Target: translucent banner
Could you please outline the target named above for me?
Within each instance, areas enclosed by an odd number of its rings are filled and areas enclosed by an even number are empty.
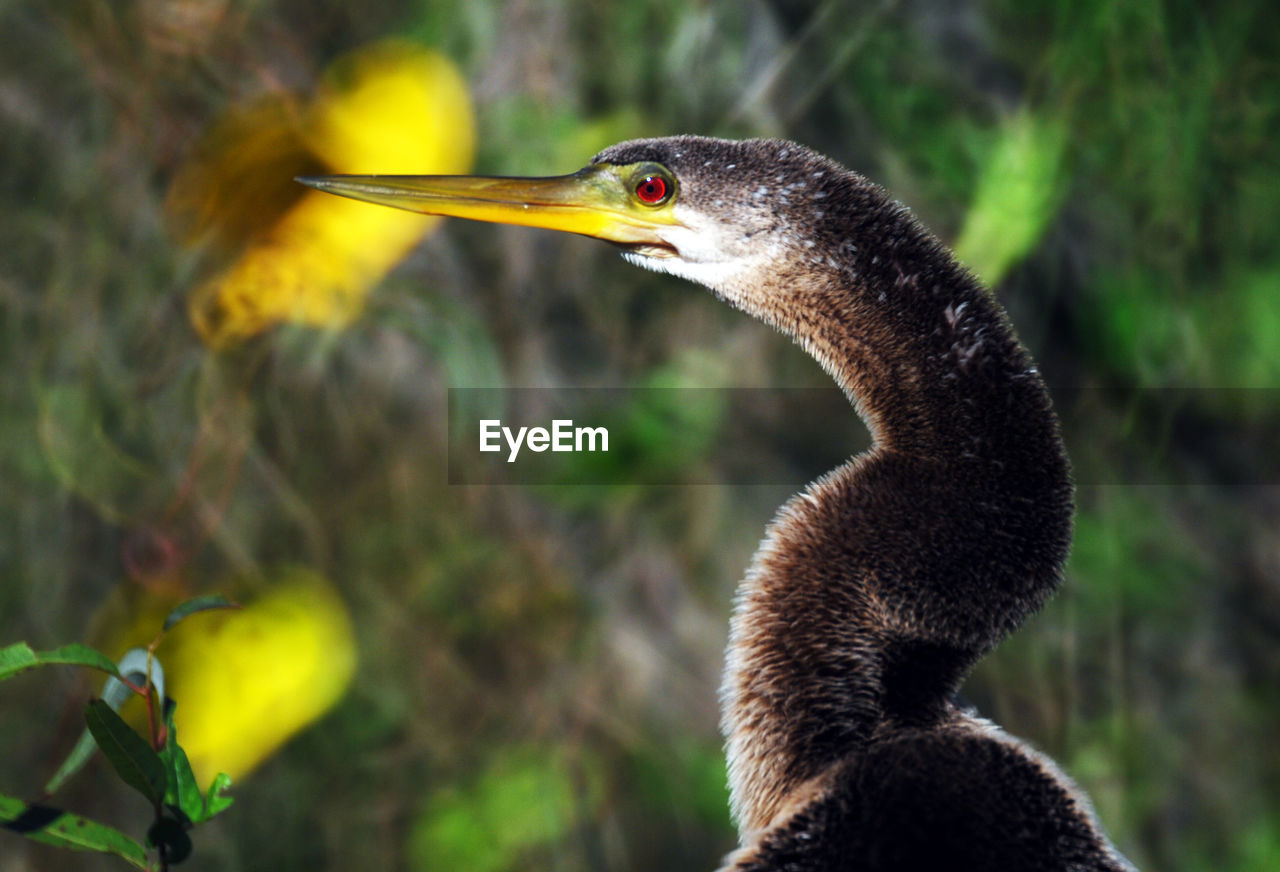
[[[801,486],[870,447],[869,435],[844,395],[836,388],[618,389],[549,388],[545,389],[450,389],[448,479],[454,485],[577,485],[644,486],[725,484]],[[1280,485],[1280,447],[1248,443],[1260,420],[1280,422],[1280,389],[1053,389],[1053,394],[1078,485]]]

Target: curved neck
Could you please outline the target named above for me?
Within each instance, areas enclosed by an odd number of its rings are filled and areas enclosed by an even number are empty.
[[[970,455],[977,450],[995,458],[1001,430],[1029,424],[1043,432],[1038,440],[1045,453],[1061,454],[1054,420],[1037,371],[999,304],[904,208],[886,201],[880,190],[859,179],[866,198],[852,214],[830,214],[826,225],[815,228],[820,256],[798,256],[776,265],[763,280],[725,294],[729,301],[796,340],[835,379],[867,423],[878,450],[941,458]],[[1009,390],[1018,396],[1000,397]]]
[[[735,811],[748,831],[774,823],[794,791],[863,746],[887,723],[924,725],[950,716],[950,697],[972,663],[1040,606],[1056,586],[1070,537],[1071,489],[1067,464],[1045,387],[999,305],[905,210],[883,203],[848,217],[815,248],[827,253],[777,264],[763,283],[722,291],[729,300],[793,337],[826,369],[849,396],[873,434],[873,449],[816,482],[782,508],[740,589],[722,692]]]

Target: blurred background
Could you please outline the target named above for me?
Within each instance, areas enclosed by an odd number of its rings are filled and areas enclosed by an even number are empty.
[[[1143,869],[1280,869],[1280,305],[1280,9],[1274,3],[1131,0],[796,2],[314,0],[0,2],[0,643],[89,641],[115,653],[152,636],[169,603],[219,590],[247,604],[243,613],[193,616],[160,649],[197,774],[232,773],[236,805],[196,834],[191,870],[712,870],[733,844],[715,697],[733,590],[775,508],[805,480],[790,468],[816,429],[855,445],[860,428],[825,415],[798,428],[785,408],[760,408],[759,485],[540,487],[448,484],[448,388],[822,388],[827,380],[796,347],[693,287],[626,266],[608,246],[540,231],[425,219],[309,194],[289,180],[313,172],[570,173],[606,143],[650,134],[779,135],[806,143],[886,185],[996,288],[1057,396],[1080,481],[1076,541],[1063,593],[978,668],[964,692],[982,712],[1050,754],[1087,789],[1115,842]],[[0,685],[0,792],[33,798],[78,736],[90,676],[42,670]],[[706,482],[727,417],[716,402],[626,411],[666,425],[638,429],[631,457]],[[149,809],[98,762],[58,792],[54,802],[142,837]],[[120,869],[119,860],[59,852],[0,832],[0,870]]]

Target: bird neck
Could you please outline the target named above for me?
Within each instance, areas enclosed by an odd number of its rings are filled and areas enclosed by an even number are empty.
[[[1056,586],[1070,536],[1071,490],[1067,465],[1045,387],[999,305],[904,209],[882,202],[874,209],[861,208],[830,231],[817,230],[812,253],[782,260],[761,283],[721,290],[728,299],[794,338],[828,371],[849,397],[873,434],[873,448],[809,486],[780,510],[739,591],[722,693],[735,814],[747,832],[774,823],[796,791],[869,742],[889,724],[928,725],[954,715],[950,699],[973,662],[1041,605]]]
[[[1043,386],[1029,355],[1019,343],[1005,313],[988,291],[901,206],[884,200],[880,190],[864,183],[872,203],[861,203],[851,216],[830,215],[825,223],[804,229],[817,240],[811,247],[779,259],[765,275],[723,294],[730,302],[777,328],[801,345],[837,382],[866,422],[880,451],[947,458],[1001,445],[1003,439],[990,440],[1006,427],[1015,427],[1026,408],[1016,408],[1018,396],[999,401],[1000,391],[1043,395]],[[1034,403],[1040,421],[1053,419],[1046,401]],[[979,406],[986,415],[978,422],[972,411]]]

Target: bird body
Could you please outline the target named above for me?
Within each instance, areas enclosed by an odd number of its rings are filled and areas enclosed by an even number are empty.
[[[688,278],[796,340],[840,385],[870,429],[873,447],[813,483],[781,507],[737,592],[721,692],[732,807],[742,838],[723,870],[834,872],[838,870],[1118,870],[1131,868],[1107,841],[1082,793],[1048,759],[955,704],[955,691],[973,664],[1044,603],[1058,586],[1069,545],[1073,507],[1069,467],[1046,389],[999,304],[911,214],[873,183],[800,145],[774,140],[730,141],[686,136],[626,142],[607,149],[576,175],[544,180],[367,177],[306,180],[325,190],[418,211],[555,227],[613,241],[635,264]]]

